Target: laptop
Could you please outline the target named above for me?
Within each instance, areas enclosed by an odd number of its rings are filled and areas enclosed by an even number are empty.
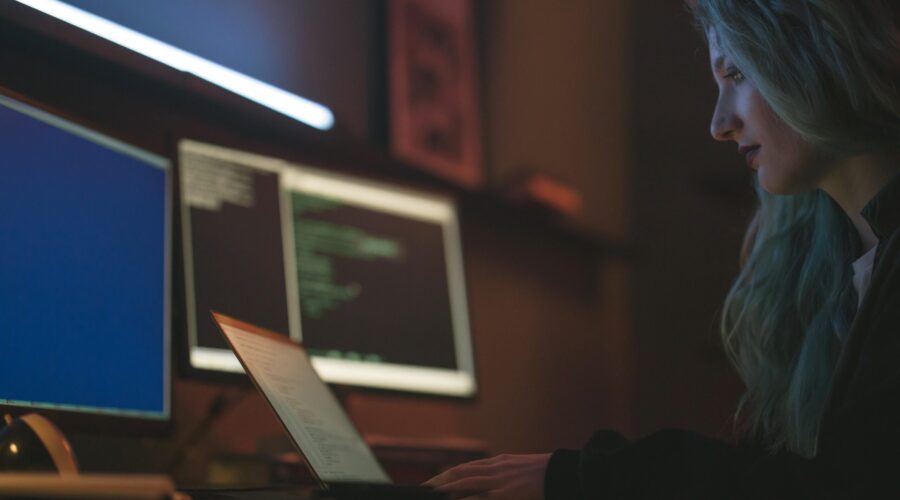
[[[447,499],[446,495],[425,487],[394,485],[329,388],[316,374],[304,349],[285,335],[281,335],[213,311],[213,318],[252,381],[274,412],[321,488],[313,498],[354,499],[358,498],[404,500]]]

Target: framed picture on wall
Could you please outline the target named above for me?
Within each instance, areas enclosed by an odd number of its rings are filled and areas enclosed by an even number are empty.
[[[477,188],[484,183],[481,145],[473,7],[471,0],[388,0],[390,118],[391,146],[394,154],[420,167],[468,188]]]

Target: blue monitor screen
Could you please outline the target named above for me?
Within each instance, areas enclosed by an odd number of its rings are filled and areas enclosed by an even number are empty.
[[[167,161],[0,95],[0,321],[0,405],[163,419],[169,418],[169,224],[170,170]]]

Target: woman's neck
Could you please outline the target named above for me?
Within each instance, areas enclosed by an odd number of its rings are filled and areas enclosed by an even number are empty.
[[[878,242],[876,235],[861,213],[866,204],[900,171],[900,155],[876,155],[872,154],[852,157],[843,160],[831,170],[819,185],[847,214],[859,234],[863,253],[872,249]]]

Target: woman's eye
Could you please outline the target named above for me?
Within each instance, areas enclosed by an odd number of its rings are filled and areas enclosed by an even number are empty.
[[[737,83],[743,81],[745,77],[741,71],[736,69],[731,69],[724,77],[733,81]]]

